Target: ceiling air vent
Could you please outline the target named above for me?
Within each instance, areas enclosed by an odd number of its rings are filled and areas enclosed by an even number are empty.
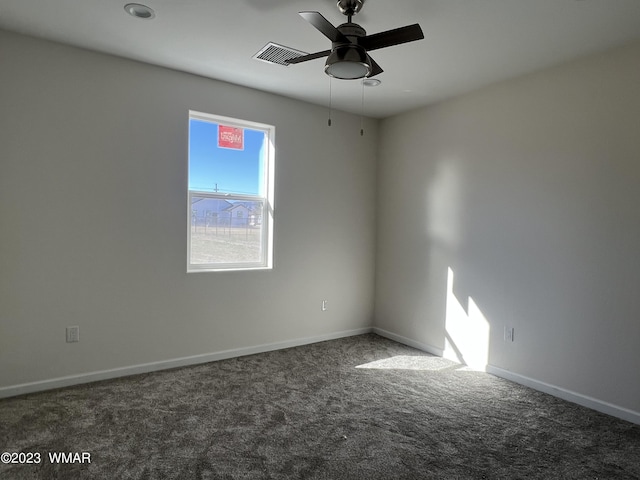
[[[268,63],[288,66],[287,60],[301,56],[307,55],[307,53],[277,44],[270,42],[252,57],[254,58]]]

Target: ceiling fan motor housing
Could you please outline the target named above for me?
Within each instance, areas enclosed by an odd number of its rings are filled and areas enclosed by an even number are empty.
[[[338,31],[348,38],[351,42],[357,44],[359,38],[366,36],[366,32],[364,28],[357,24],[353,23],[345,23],[336,27]],[[341,42],[331,42],[334,48],[341,45],[345,44]]]

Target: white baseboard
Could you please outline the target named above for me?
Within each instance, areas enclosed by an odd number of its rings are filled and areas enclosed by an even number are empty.
[[[403,344],[426,352],[436,356],[442,357],[444,353],[443,349],[438,348],[431,345],[425,344],[394,333],[377,327],[373,327],[373,332],[379,335]]]
[[[138,374],[205,363],[293,347],[369,333],[374,330],[370,327],[338,332],[311,337],[294,339],[286,341],[228,350],[160,361],[112,369],[86,373],[3,387],[0,387],[0,398],[4,398],[47,390]]]
[[[353,330],[337,332],[311,337],[294,339],[286,341],[228,350],[118,368],[56,378],[4,387],[0,387],[0,398],[4,398],[53,389],[138,374],[205,363],[304,345],[374,332],[379,335],[437,356],[442,357],[443,353],[442,349],[410,339],[377,327],[367,327]],[[640,425],[640,412],[631,410],[528,377],[491,365],[487,365],[486,371],[491,374],[612,416]]]
[[[592,409],[636,424],[640,424],[640,412],[638,412],[603,401],[556,386],[543,382],[491,365],[486,365],[486,372],[491,374],[514,382],[551,395]],[[444,353],[442,349],[425,344],[416,341],[374,326],[373,332],[379,335],[423,351],[442,357]]]
[[[491,374],[557,397],[592,409],[633,423],[640,424],[640,412],[635,411],[606,402],[581,394],[553,385],[543,382],[497,367],[491,365],[487,365],[486,371]]]

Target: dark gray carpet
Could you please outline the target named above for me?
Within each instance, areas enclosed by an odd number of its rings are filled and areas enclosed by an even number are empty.
[[[201,365],[0,400],[0,451],[42,453],[42,463],[35,465],[0,464],[0,479],[349,479],[640,479],[640,427],[485,374],[462,369],[457,365],[371,334]],[[91,464],[58,464],[49,462],[48,452],[90,452]]]

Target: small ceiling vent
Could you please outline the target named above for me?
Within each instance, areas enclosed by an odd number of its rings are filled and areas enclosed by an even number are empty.
[[[297,50],[271,42],[269,42],[258,52],[252,57],[254,58],[268,63],[289,66],[287,60],[302,56],[308,53]]]

